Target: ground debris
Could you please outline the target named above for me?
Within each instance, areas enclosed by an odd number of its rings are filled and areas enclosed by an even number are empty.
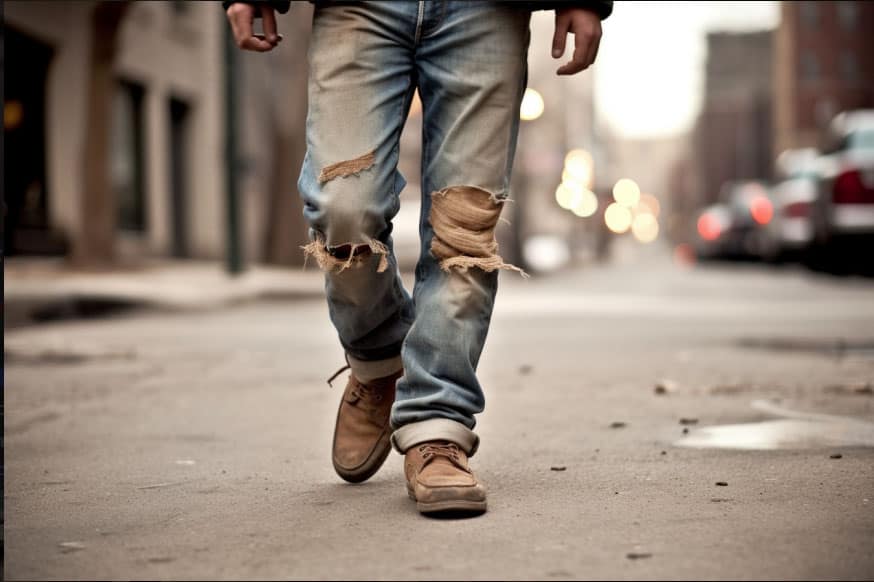
[[[679,424],[682,425],[694,425],[698,423],[698,419],[696,418],[685,418],[685,417],[679,419]]]
[[[563,466],[551,466],[550,469],[551,471],[562,472],[560,471],[565,471],[567,468],[568,467],[561,465]]]
[[[185,484],[187,481],[178,481],[176,482],[165,482],[153,484],[137,487],[138,490],[145,490],[165,488]]]
[[[834,454],[831,454],[829,458],[832,459],[840,459],[842,458],[842,454],[838,453]]]
[[[86,548],[84,543],[77,541],[70,541],[68,542],[62,542],[58,544],[59,548],[60,548],[62,553],[70,553],[80,551]]]
[[[627,426],[627,422],[618,421],[614,421],[608,426],[612,429],[616,429],[623,428]]]
[[[749,383],[736,383],[722,384],[711,386],[708,391],[712,395],[731,395],[738,394],[755,390],[755,386]]]
[[[723,503],[732,501],[731,499],[727,498],[712,498],[711,497],[710,502],[717,503]]]
[[[652,553],[630,552],[626,554],[626,558],[631,560],[646,559],[652,557]]]
[[[718,481],[714,484],[717,486],[728,486],[728,483],[724,481]]]
[[[663,395],[673,393],[677,391],[678,387],[677,383],[671,380],[667,379],[663,379],[656,383],[654,389],[654,393],[658,395]]]

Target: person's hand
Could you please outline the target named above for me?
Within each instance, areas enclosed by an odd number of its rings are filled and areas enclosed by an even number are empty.
[[[584,70],[594,63],[598,50],[602,33],[600,17],[592,11],[580,8],[565,8],[556,10],[555,27],[552,48],[552,57],[556,59],[560,58],[565,54],[566,38],[568,33],[574,33],[574,48],[572,60],[557,69],[556,74],[561,75],[572,75]]]
[[[271,51],[281,40],[281,36],[277,32],[277,27],[274,8],[265,2],[254,5],[242,2],[236,2],[227,9],[227,16],[230,23],[237,46],[242,49],[260,52]],[[264,36],[253,34],[253,26],[256,10],[260,11],[263,24]]]

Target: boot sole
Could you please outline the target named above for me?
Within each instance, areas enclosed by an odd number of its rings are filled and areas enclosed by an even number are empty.
[[[485,500],[481,501],[476,501],[460,499],[452,500],[444,500],[432,502],[422,502],[418,501],[413,491],[408,486],[407,490],[410,500],[416,501],[418,511],[423,514],[446,513],[480,514],[487,511],[487,503]]]
[[[385,435],[380,441],[380,443],[384,440],[381,450],[378,442],[370,458],[357,468],[350,470],[338,465],[332,456],[332,463],[335,471],[341,478],[350,483],[360,483],[366,481],[376,473],[381,468],[392,449],[390,439]]]

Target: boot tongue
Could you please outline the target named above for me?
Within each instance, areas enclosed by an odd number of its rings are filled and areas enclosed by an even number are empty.
[[[463,468],[464,464],[461,458],[461,452],[456,444],[446,441],[434,441],[426,445],[423,449],[423,456],[426,464],[441,466]]]

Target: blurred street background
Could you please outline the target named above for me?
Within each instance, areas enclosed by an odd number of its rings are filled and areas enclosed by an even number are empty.
[[[573,78],[557,77],[551,47],[553,13],[535,12],[511,199],[498,232],[501,256],[532,274],[529,280],[504,273],[480,373],[488,400],[478,428],[484,443],[473,463],[490,489],[490,513],[466,522],[425,520],[405,496],[399,455],[364,486],[346,486],[333,474],[328,457],[338,392],[323,383],[344,361],[324,305],[322,275],[299,248],[308,241],[295,180],[305,151],[306,57],[312,5],[298,1],[278,20],[283,43],[269,54],[244,53],[234,47],[220,3],[7,0],[3,5],[4,145],[4,574],[7,579],[70,578],[452,578],[874,578],[874,159],[874,2],[616,2],[593,68]],[[401,142],[400,169],[408,181],[393,231],[399,262],[409,286],[418,248],[421,105],[415,100]]]

